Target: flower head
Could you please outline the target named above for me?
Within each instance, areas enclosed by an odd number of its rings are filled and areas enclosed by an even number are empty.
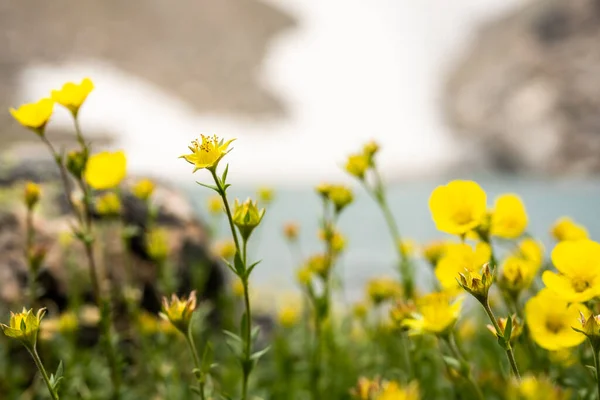
[[[147,201],[151,197],[154,192],[156,186],[153,180],[147,179],[141,179],[133,186],[132,191],[135,196],[143,201]]]
[[[558,242],[584,239],[588,239],[588,233],[586,228],[582,225],[578,224],[571,219],[567,217],[562,217],[557,220],[554,224],[551,229],[551,234]]]
[[[592,346],[596,352],[600,350],[600,315],[596,315],[590,314],[589,317],[580,312],[580,325],[571,327],[576,331],[583,334],[588,337]]]
[[[473,271],[469,270],[459,273],[460,278],[459,280],[460,286],[482,303],[487,302],[489,290],[494,280],[493,274],[489,266],[489,263],[485,263],[480,270]]]
[[[437,228],[441,231],[452,234],[463,235],[475,228],[481,223],[486,214],[486,194],[483,190],[477,183],[470,181],[455,180],[443,186],[438,186],[432,193],[429,200],[429,206],[432,216]]]
[[[310,264],[306,263],[305,265],[300,268],[296,271],[296,279],[299,284],[303,286],[308,286],[311,282],[314,274]]]
[[[223,212],[224,208],[223,207],[223,201],[220,195],[209,196],[207,203],[208,210],[211,215],[217,215]]]
[[[237,250],[236,249],[235,242],[232,240],[225,240],[215,243],[213,248],[216,255],[226,260],[232,260],[234,257]]]
[[[22,105],[17,109],[12,108],[9,110],[11,114],[21,125],[34,131],[41,136],[44,134],[44,129],[52,114],[54,105],[54,101],[48,98],[44,98],[35,103],[31,103]]]
[[[414,255],[415,252],[417,247],[417,243],[413,240],[412,239],[404,238],[398,242],[399,251],[405,256],[408,257]]]
[[[399,297],[402,293],[402,288],[400,284],[395,280],[391,278],[387,277],[381,278],[375,278],[370,280],[367,284],[366,290],[369,297],[374,304],[378,305],[388,300],[391,300]]]
[[[25,204],[29,210],[32,210],[39,201],[41,194],[41,190],[39,185],[33,182],[28,181],[27,183],[26,181],[23,197]]]
[[[521,381],[513,381],[508,391],[508,398],[515,400],[566,400],[571,398],[571,394],[570,391],[565,391],[555,385],[546,377],[541,377],[537,378],[531,375],[523,377]]]
[[[311,273],[316,274],[324,279],[328,276],[331,267],[331,263],[328,257],[324,254],[316,254],[308,258],[305,265]]]
[[[435,267],[440,259],[444,256],[448,242],[441,240],[437,240],[429,243],[425,245],[422,249],[422,253],[424,258],[429,262],[431,266]]]
[[[46,312],[46,308],[39,309],[35,315],[32,309],[26,310],[24,307],[21,313],[11,313],[9,325],[0,324],[0,328],[7,337],[14,338],[22,342],[23,345],[29,348],[34,348],[36,344],[41,321]]]
[[[51,94],[52,99],[68,109],[76,117],[80,108],[94,88],[92,81],[88,78],[84,78],[79,85],[71,82],[64,84],[60,90],[53,90]]]
[[[390,309],[390,317],[391,321],[399,326],[402,326],[403,321],[407,319],[411,318],[411,316],[417,312],[416,306],[412,300],[407,301],[402,299],[398,299],[395,303]]]
[[[361,154],[353,154],[348,157],[345,167],[346,171],[350,174],[361,180],[364,179],[366,173],[370,166],[370,162],[368,156]]]
[[[288,222],[284,225],[283,230],[285,238],[290,241],[294,241],[297,239],[299,232],[299,226],[297,223],[293,222]]]
[[[521,240],[518,245],[520,256],[525,259],[532,263],[535,267],[537,272],[542,265],[544,260],[544,248],[543,244],[539,241],[533,238],[526,238]]]
[[[435,274],[441,284],[442,288],[458,292],[460,286],[457,280],[460,279],[460,275],[465,273],[478,274],[485,263],[489,262],[491,254],[491,247],[485,243],[481,242],[474,248],[467,244],[463,243],[458,243],[448,244],[444,255],[438,262],[435,270]]]
[[[409,335],[416,335],[425,333],[440,334],[444,334],[453,328],[460,314],[463,299],[463,296],[453,301],[451,296],[445,292],[435,292],[424,296],[417,300],[417,311],[412,318],[404,320],[402,325],[409,328]]]
[[[121,211],[121,202],[119,197],[115,192],[110,192],[105,194],[98,198],[96,202],[96,209],[99,214],[106,217],[112,217],[120,215]]]
[[[374,165],[374,157],[379,150],[379,144],[372,140],[368,142],[363,146],[363,153],[367,158],[369,162],[369,165]]]
[[[84,177],[86,181],[93,189],[100,190],[105,190],[117,187],[125,177],[126,173],[126,159],[124,151],[110,152],[104,151],[91,156],[88,160],[84,173]]]
[[[206,169],[215,170],[219,162],[231,149],[228,149],[229,146],[235,139],[225,142],[214,135],[212,137],[201,135],[201,138],[193,141],[189,147],[191,154],[179,156],[195,167],[193,172],[206,168]]]
[[[165,297],[163,297],[161,317],[171,322],[171,324],[183,333],[187,334],[192,317],[197,305],[196,292],[192,291],[187,299],[185,298],[180,298],[174,294],[171,297],[170,303]]]
[[[556,295],[554,292],[547,288],[540,291],[537,295],[528,300],[525,306],[525,317],[532,339],[540,346],[548,350],[557,350],[577,346],[585,340],[585,336],[573,330],[572,327],[580,324],[580,312],[589,315],[589,312],[584,305],[576,303],[569,303]]]
[[[526,228],[528,223],[528,217],[523,202],[517,195],[511,194],[504,194],[496,199],[494,209],[491,215],[490,228],[491,235],[509,239],[514,239],[522,235]]]
[[[498,282],[500,287],[515,296],[516,296],[522,291],[530,287],[538,271],[538,266],[533,262],[525,258],[518,255],[511,255],[504,260]]]
[[[257,191],[257,196],[259,200],[262,204],[268,205],[269,204],[273,201],[275,194],[274,190],[272,188],[268,187],[260,187]]]
[[[587,239],[576,241],[566,241],[558,243],[552,252],[551,258],[559,273],[549,271],[545,271],[542,276],[542,280],[547,287],[555,292],[560,297],[569,302],[584,302],[600,295],[600,244]]]
[[[334,204],[335,208],[338,213],[353,201],[353,194],[351,190],[347,187],[342,185],[330,185],[327,194],[327,196],[332,203]]]
[[[396,382],[392,381],[390,382],[383,382],[381,391],[375,398],[375,400],[420,400],[420,394],[417,382],[411,382],[407,387],[402,387]]]
[[[169,244],[167,231],[163,228],[152,228],[147,232],[146,237],[146,244],[147,252],[150,258],[155,261],[158,262],[164,261],[169,255]]]
[[[69,172],[74,176],[79,179],[81,177],[85,170],[88,158],[88,151],[80,151],[74,150],[68,152],[66,159],[66,167]]]
[[[292,327],[298,323],[300,317],[300,313],[301,309],[298,304],[287,304],[279,308],[277,317],[279,322],[282,327],[288,328]]]
[[[236,225],[242,236],[246,239],[250,236],[252,232],[260,223],[265,213],[265,209],[258,209],[257,203],[248,198],[246,201],[240,204],[236,198],[234,207],[233,218],[234,225]]]

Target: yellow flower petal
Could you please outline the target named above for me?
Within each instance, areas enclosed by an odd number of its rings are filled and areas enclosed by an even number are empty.
[[[462,235],[478,226],[482,221],[486,214],[486,194],[477,183],[470,181],[455,180],[444,186],[437,187],[432,193],[429,200],[429,205],[432,216],[437,228],[441,231],[452,234]]]
[[[102,152],[89,157],[84,174],[85,181],[93,188],[97,190],[104,190],[113,188],[119,185],[126,175],[126,159],[124,151],[118,151],[113,153],[109,152]]]

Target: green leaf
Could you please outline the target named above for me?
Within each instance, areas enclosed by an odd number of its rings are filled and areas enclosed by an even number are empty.
[[[239,252],[236,252],[235,256],[234,257],[234,261],[235,273],[240,277],[244,277],[245,267],[243,261]]]
[[[250,275],[252,271],[262,260],[260,260],[250,265],[246,272],[246,277],[247,279]]]
[[[237,342],[242,343],[243,341],[241,337],[236,334],[232,332],[227,330],[223,330],[223,333],[230,338]]]
[[[205,184],[200,182],[195,182],[199,185],[215,191],[216,191],[218,194],[219,190],[216,186],[212,185]]]
[[[260,326],[256,325],[252,330],[251,335],[251,340],[253,344],[256,340],[260,332]]]
[[[236,275],[237,275],[237,272],[232,264],[227,261],[228,260],[222,259],[230,270]]]
[[[270,350],[271,346],[267,346],[267,347],[263,349],[252,354],[250,358],[251,360],[255,360],[257,361]]]
[[[586,369],[587,368],[592,372],[594,379],[598,379],[595,377],[597,376],[597,372],[595,367],[591,365],[586,365]]]
[[[513,327],[512,318],[511,316],[508,316],[504,332],[503,336],[507,339],[506,340],[510,341],[511,336]]]
[[[229,164],[227,164],[221,178],[221,182],[224,184],[226,183],[226,179],[228,174]]]
[[[242,315],[240,323],[240,332],[242,336],[246,330],[248,321],[247,318],[247,314],[245,311]]]
[[[455,358],[448,356],[443,356],[443,359],[446,364],[450,367],[456,370],[456,371],[460,371],[461,369],[461,365],[460,361]]]
[[[206,371],[210,370],[213,357],[213,348],[211,343],[210,342],[206,344],[206,345],[203,352],[201,364],[202,364],[202,368],[205,372]]]

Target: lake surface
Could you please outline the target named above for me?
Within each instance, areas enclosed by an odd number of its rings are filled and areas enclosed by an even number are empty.
[[[256,233],[255,241],[250,258],[263,260],[253,273],[255,286],[265,288],[272,292],[287,291],[295,289],[294,272],[297,267],[282,236],[282,226],[287,221],[297,221],[301,226],[300,239],[304,256],[324,249],[316,235],[321,203],[313,188],[302,188],[277,190],[275,200],[268,208],[263,224]],[[545,242],[547,249],[551,249],[552,241],[548,233],[550,225],[560,216],[568,215],[587,226],[592,238],[600,238],[600,180],[588,179],[550,180],[494,176],[470,177],[477,180],[488,194],[488,205],[493,204],[493,199],[500,193],[513,192],[519,194],[525,202],[529,216],[529,232]],[[395,251],[380,211],[364,191],[358,186],[355,190],[355,201],[341,216],[339,227],[348,239],[348,248],[339,266],[345,283],[347,296],[356,300],[363,289],[367,279],[373,276],[394,275]],[[437,185],[447,183],[448,179],[431,179],[417,182],[398,183],[389,189],[389,202],[404,237],[413,239],[420,243],[446,236],[436,230],[428,209],[428,199],[431,192]],[[206,200],[210,193],[207,189],[190,185],[189,190],[200,214],[206,216]],[[255,196],[253,189],[232,187],[230,198]],[[424,263],[419,269],[421,282],[426,282],[432,274]],[[219,231],[226,235],[227,231],[223,221]]]

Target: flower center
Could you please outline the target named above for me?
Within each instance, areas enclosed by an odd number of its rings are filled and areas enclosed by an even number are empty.
[[[454,221],[458,224],[466,224],[472,221],[472,215],[471,211],[467,208],[459,208],[453,215],[453,217]]]
[[[582,292],[591,287],[591,285],[589,281],[584,279],[578,278],[574,278],[571,283],[574,290],[579,293]]]
[[[558,318],[549,317],[546,321],[545,325],[548,330],[553,333],[556,334],[563,330],[565,326],[563,322],[563,321]]]

